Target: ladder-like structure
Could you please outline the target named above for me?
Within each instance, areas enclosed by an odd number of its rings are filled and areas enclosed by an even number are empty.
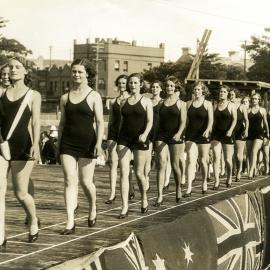
[[[207,29],[204,32],[203,36],[197,48],[197,52],[193,61],[187,77],[187,79],[196,79],[197,73],[198,75],[199,66],[200,64],[204,53],[209,39],[212,31]]]

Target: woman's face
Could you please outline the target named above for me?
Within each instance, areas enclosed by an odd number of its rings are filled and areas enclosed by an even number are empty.
[[[120,92],[122,92],[126,91],[127,84],[127,80],[126,78],[122,78],[118,80],[117,87]]]
[[[1,78],[2,84],[5,88],[6,87],[10,85],[10,80],[9,78],[10,68],[7,66],[3,68],[1,72]]]
[[[258,105],[260,100],[259,96],[258,95],[254,95],[251,97],[251,101],[252,105]]]
[[[219,99],[224,100],[226,100],[228,96],[228,90],[225,88],[221,88],[219,92]]]
[[[169,95],[173,95],[175,91],[175,83],[169,80],[166,82],[166,93]]]
[[[134,94],[136,93],[140,93],[141,86],[140,79],[137,77],[131,77],[129,80],[129,86],[130,92]]]
[[[230,101],[234,102],[236,99],[236,95],[234,91],[231,91],[230,94]]]
[[[250,103],[249,98],[244,98],[242,102],[242,104],[248,108]]]
[[[197,87],[196,85],[193,91],[193,94],[195,98],[197,98],[203,96],[203,90],[201,85],[197,85]]]
[[[153,83],[151,89],[153,95],[155,96],[159,96],[161,91],[162,91],[162,90],[159,83]]]
[[[85,82],[87,82],[87,78],[88,76],[86,72],[85,67],[82,65],[73,65],[72,68],[71,73],[72,71],[72,78],[74,82],[79,84]]]
[[[9,62],[9,69],[10,71],[9,76],[12,81],[16,81],[24,79],[27,72],[25,68],[21,62],[15,59],[11,59]]]

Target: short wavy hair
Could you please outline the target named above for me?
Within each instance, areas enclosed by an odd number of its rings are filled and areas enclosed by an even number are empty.
[[[204,96],[208,97],[210,94],[210,92],[208,88],[204,82],[202,81],[198,81],[194,83],[192,92],[194,92],[195,87],[200,86],[201,86],[202,92]]]

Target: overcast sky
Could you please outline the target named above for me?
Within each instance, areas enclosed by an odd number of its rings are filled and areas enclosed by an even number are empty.
[[[79,43],[84,43],[87,37],[92,43],[95,37],[107,38],[109,37],[127,41],[137,40],[137,45],[156,46],[161,42],[165,42],[165,60],[176,60],[181,54],[181,47],[190,47],[194,53],[197,38],[201,38],[203,31],[207,28],[212,30],[208,48],[210,52],[216,52],[226,56],[228,50],[240,50],[241,41],[249,40],[251,35],[262,35],[264,28],[270,26],[270,0],[264,0],[141,0],[9,0],[0,0],[0,16],[10,20],[6,28],[0,30],[7,38],[15,38],[33,51],[35,57],[40,55],[49,58],[49,45],[53,46],[52,57],[59,59],[69,59],[72,51],[73,40],[77,39]]]

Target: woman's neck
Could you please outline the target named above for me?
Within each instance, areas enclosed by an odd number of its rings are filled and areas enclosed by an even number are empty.
[[[13,81],[12,83],[12,87],[15,89],[23,89],[27,87],[24,82],[23,80],[19,80],[17,81]]]
[[[132,93],[131,96],[136,99],[139,99],[141,96],[141,94],[139,93]]]
[[[125,98],[129,96],[128,92],[126,91],[121,91],[119,97],[121,98]]]
[[[152,99],[156,101],[162,100],[160,99],[162,98],[158,95],[153,95]]]
[[[204,96],[198,96],[200,97],[196,97],[195,96],[194,101],[200,102],[204,100]]]
[[[87,88],[88,88],[88,83],[87,82],[83,82],[81,83],[74,83],[73,88],[73,90],[78,91],[78,92],[83,91]]]

